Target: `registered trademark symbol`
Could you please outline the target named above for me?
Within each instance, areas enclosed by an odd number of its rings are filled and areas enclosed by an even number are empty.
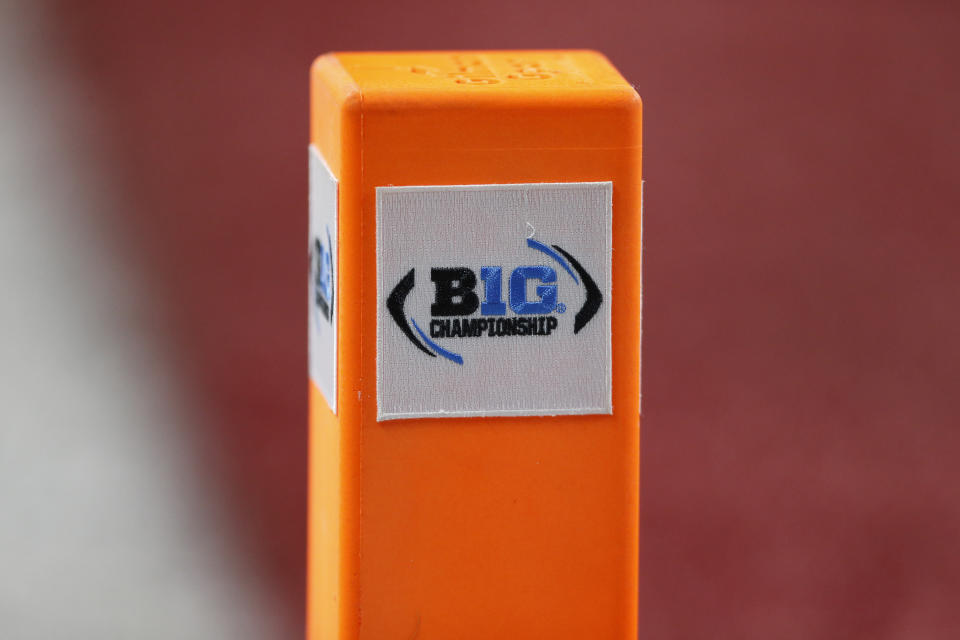
[[[563,314],[566,310],[566,306],[564,303],[560,302],[561,303],[557,303],[556,308],[557,313]]]

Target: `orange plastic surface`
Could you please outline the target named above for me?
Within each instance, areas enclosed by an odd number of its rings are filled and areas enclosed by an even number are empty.
[[[641,285],[641,101],[634,90],[601,54],[585,51],[518,51],[514,52],[344,53],[324,55],[313,64],[311,82],[311,137],[339,181],[338,416],[332,413],[316,386],[310,385],[310,475],[308,640],[565,640],[623,640],[635,638],[637,626],[639,491],[639,389]],[[606,181],[613,181],[613,268],[612,277],[613,415],[416,419],[376,422],[376,232],[376,186]]]

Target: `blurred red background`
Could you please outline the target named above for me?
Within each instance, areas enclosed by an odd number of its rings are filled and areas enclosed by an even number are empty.
[[[94,137],[125,206],[109,220],[141,258],[184,384],[208,403],[209,416],[197,442],[204,466],[229,505],[233,526],[269,588],[280,595],[293,622],[303,617],[306,483],[306,313],[304,308],[308,67],[314,56],[329,50],[589,47],[605,52],[643,96],[645,108],[645,272],[641,638],[960,638],[960,419],[958,415],[960,188],[957,181],[960,6],[949,2],[577,2],[521,3],[494,1],[477,4],[440,3],[427,7],[395,2],[53,2],[45,15],[97,125]]]

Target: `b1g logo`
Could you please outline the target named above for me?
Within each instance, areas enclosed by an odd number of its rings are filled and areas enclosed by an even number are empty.
[[[326,243],[322,242],[321,237],[315,237],[311,249],[311,289],[314,306],[318,313],[317,322],[320,323],[320,316],[328,323],[332,323],[334,300],[334,283],[332,257],[332,246],[329,227],[326,231]]]
[[[424,331],[413,315],[407,316],[404,303],[416,284],[416,269],[410,269],[393,288],[386,301],[390,315],[407,339],[426,355],[432,357],[441,356],[461,365],[465,362],[460,354],[437,343],[437,339],[460,338],[501,338],[511,336],[548,337],[563,330],[560,319],[567,310],[567,304],[561,300],[560,280],[557,267],[568,274],[574,285],[583,290],[583,303],[575,313],[570,332],[578,335],[597,313],[603,302],[603,295],[593,278],[575,257],[556,244],[550,246],[528,237],[527,246],[551,258],[556,266],[540,264],[522,265],[510,268],[500,265],[484,265],[476,269],[469,266],[437,266],[430,269],[429,277],[435,291],[429,311],[431,318]]]

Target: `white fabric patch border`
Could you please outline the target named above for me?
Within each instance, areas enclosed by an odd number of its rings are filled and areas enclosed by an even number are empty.
[[[612,181],[597,182],[377,187],[377,419],[612,414],[611,290],[612,286]],[[475,296],[484,299],[480,309],[459,317],[437,316],[432,312],[439,286],[431,270],[456,267],[473,271]],[[500,333],[500,325],[485,327],[479,336],[473,320],[505,321],[514,316],[518,334]],[[603,300],[592,313],[586,312],[588,280]],[[492,285],[499,290],[492,301],[501,303],[500,317],[484,312]],[[473,333],[462,340],[445,322],[469,324]],[[519,268],[526,270],[525,294],[511,288]],[[553,313],[515,311],[546,305],[546,297],[557,302]],[[485,270],[500,267],[498,279]],[[453,305],[463,304],[464,298],[455,295]],[[575,330],[581,315],[589,319]],[[545,281],[528,274],[546,274]]]

